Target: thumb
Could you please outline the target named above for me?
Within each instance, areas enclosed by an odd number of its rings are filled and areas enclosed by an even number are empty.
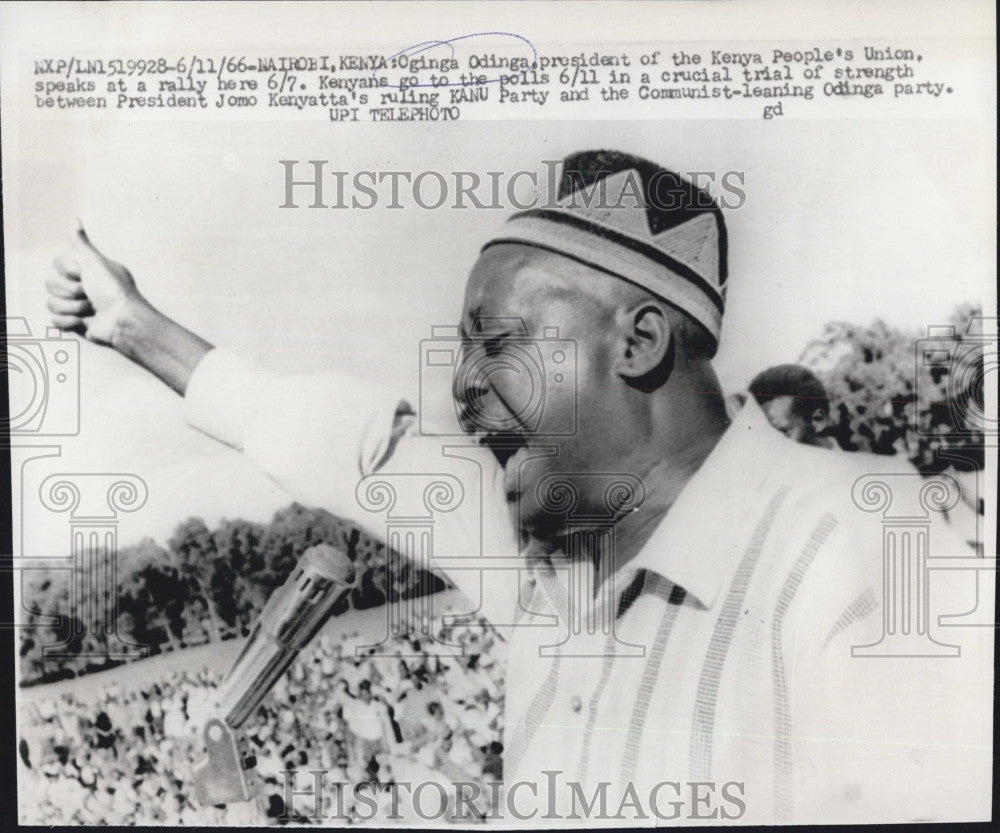
[[[94,251],[97,251],[91,242],[81,221],[78,218],[76,222],[77,225],[75,233],[75,239],[86,247]]]
[[[74,241],[79,253],[86,257],[96,260],[96,262],[106,266],[110,263],[103,253],[94,246],[89,237],[81,221],[77,219],[77,225],[74,236]]]

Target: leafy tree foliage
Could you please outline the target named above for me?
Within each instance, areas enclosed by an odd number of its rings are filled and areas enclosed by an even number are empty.
[[[982,467],[984,374],[984,356],[995,343],[983,338],[981,309],[971,304],[957,307],[948,320],[932,332],[894,328],[879,320],[867,327],[841,322],[829,322],[821,337],[808,345],[799,362],[815,371],[829,393],[832,433],[842,449],[904,455],[923,473],[939,472],[951,465],[963,471]]]
[[[273,590],[282,585],[304,551],[317,543],[328,543],[343,549],[356,565],[357,585],[351,595],[351,605],[360,610],[404,596],[438,591],[446,586],[441,579],[406,565],[390,578],[385,547],[330,513],[294,503],[276,513],[268,525],[239,519],[221,521],[214,529],[194,516],[179,524],[164,548],[149,538],[117,552],[117,631],[109,637],[80,619],[81,612],[93,609],[92,589],[80,581],[75,603],[72,571],[63,568],[26,572],[22,592],[23,606],[20,652],[23,682],[27,684],[73,676],[120,663],[105,657],[123,652],[122,643],[147,650],[149,654],[246,634]],[[57,644],[59,657],[51,656]]]

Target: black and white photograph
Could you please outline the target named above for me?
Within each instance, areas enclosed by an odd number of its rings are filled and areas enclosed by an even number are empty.
[[[24,825],[405,827],[510,829],[989,822],[993,816],[997,425],[995,10],[986,2],[733,2],[7,3],[0,6],[0,83],[10,551],[3,554],[13,701],[14,821]]]

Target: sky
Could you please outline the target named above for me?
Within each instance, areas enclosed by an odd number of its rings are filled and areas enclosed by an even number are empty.
[[[281,209],[284,170],[279,160],[323,159],[338,170],[485,172],[545,171],[543,163],[581,149],[617,147],[679,171],[742,172],[746,203],[728,212],[730,292],[716,367],[726,391],[741,389],[762,368],[794,360],[831,319],[867,323],[878,317],[899,327],[920,328],[944,322],[955,304],[975,300],[991,308],[995,265],[993,135],[980,123],[926,119],[788,121],[461,122],[435,126],[248,122],[71,124],[40,120],[20,123],[16,149],[5,148],[4,184],[8,314],[26,317],[34,337],[45,334],[44,279],[80,218],[97,246],[130,268],[149,301],[208,340],[277,369],[317,372],[334,367],[377,381],[416,402],[420,377],[420,343],[435,325],[457,324],[463,284],[480,247],[510,210],[423,209],[407,199],[403,209]],[[82,342],[79,358],[81,432],[61,442],[61,455],[27,464],[21,489],[30,497],[51,472],[132,472],[146,480],[150,498],[141,510],[120,520],[120,544],[149,535],[161,540],[186,516],[265,518],[290,499],[237,455],[183,424],[180,399],[116,354]],[[67,548],[67,520],[47,513],[33,497],[25,501],[21,555],[61,554]],[[53,413],[75,405],[53,397]]]

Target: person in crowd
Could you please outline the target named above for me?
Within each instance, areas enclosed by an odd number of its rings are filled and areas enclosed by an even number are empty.
[[[133,689],[116,682],[105,687],[96,702],[87,702],[68,693],[56,699],[25,703],[20,709],[18,756],[26,790],[38,799],[22,807],[22,822],[37,824],[214,824],[226,819],[228,811],[196,806],[190,780],[192,766],[203,753],[200,734],[220,675],[206,668],[196,673],[176,672]],[[329,772],[331,781],[388,783],[415,753],[406,745],[393,743],[387,729],[388,708],[402,708],[407,692],[389,684],[391,674],[376,683],[370,670],[399,666],[413,645],[401,636],[383,654],[369,655],[357,666],[344,660],[344,643],[325,634],[303,652],[296,664],[308,670],[326,665],[330,686],[318,688],[310,674],[289,673],[259,708],[246,730],[257,760],[257,773],[263,785],[261,821],[281,825],[308,815],[306,803],[297,803],[283,819],[284,769],[304,773],[316,768]],[[450,691],[451,675],[445,668],[427,681],[436,698],[421,725],[433,725],[433,739],[421,743],[426,750],[424,774],[447,782],[452,774],[484,782],[502,770],[499,720],[470,742],[494,749],[470,748],[469,722],[447,721],[442,700],[458,715],[465,706],[466,694]],[[491,673],[480,668],[468,673],[480,683],[481,693],[476,699],[499,713],[504,691],[500,664]],[[179,708],[166,707],[163,723],[149,719],[153,700],[157,696]],[[469,639],[471,630],[457,636],[472,657],[484,644]],[[359,672],[356,697],[351,696],[342,671]],[[328,795],[327,813],[337,806]],[[477,620],[478,631],[485,631],[485,623]]]
[[[735,419],[737,415],[744,405],[746,401],[747,394],[741,390],[725,395],[725,405],[727,416],[730,420]]]
[[[834,443],[827,433],[830,420],[828,395],[820,380],[808,369],[799,365],[785,364],[772,367],[760,373],[751,381],[748,391],[760,406],[773,427],[795,441],[806,445],[833,448]]]
[[[434,557],[443,570],[451,555],[486,559],[483,572],[464,565],[448,571],[448,578],[501,626],[509,639],[505,778],[538,782],[544,772],[561,773],[546,790],[568,812],[567,780],[611,785],[613,801],[672,779],[740,781],[750,799],[743,804],[743,823],[979,818],[989,791],[990,760],[976,741],[990,730],[992,711],[988,687],[967,685],[986,663],[993,643],[974,628],[956,629],[962,657],[946,664],[856,661],[853,646],[877,644],[883,632],[882,522],[850,497],[866,461],[786,441],[771,428],[754,395],[730,422],[715,366],[729,291],[729,236],[722,208],[706,189],[658,164],[617,150],[572,153],[561,165],[551,206],[518,211],[482,247],[465,284],[452,386],[456,418],[469,437],[456,452],[454,432],[434,433],[399,393],[334,370],[311,376],[266,371],[210,343],[161,312],[143,294],[129,269],[105,256],[82,229],[47,281],[52,323],[115,350],[182,395],[190,424],[242,453],[295,498],[362,526],[384,521],[357,497],[362,477],[395,477],[410,499],[419,500],[421,475],[443,473],[476,496],[435,517]],[[506,371],[527,340],[545,356],[545,396],[539,410],[536,375]],[[811,402],[809,427],[794,434],[814,446],[823,432],[821,402],[796,387],[761,394]],[[934,584],[946,610],[965,603],[962,577],[943,575]],[[437,674],[436,661],[416,672],[429,680]]]
[[[372,759],[389,751],[392,732],[385,704],[372,694],[372,681],[365,679],[360,682],[357,697],[349,699],[344,705],[343,717],[351,740],[351,747],[353,751],[353,761],[357,766],[368,767]]]

